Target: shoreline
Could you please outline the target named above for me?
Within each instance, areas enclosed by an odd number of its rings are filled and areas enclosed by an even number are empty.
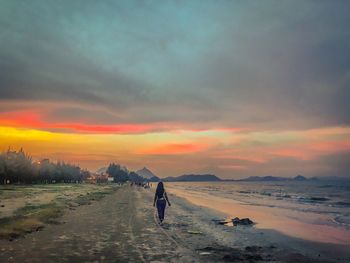
[[[179,197],[168,187],[168,193],[183,207],[189,210],[193,209],[196,213],[201,214],[198,224],[202,224],[201,230],[207,231],[208,235],[216,236],[216,240],[223,246],[238,248],[244,250],[249,246],[266,248],[273,247],[275,248],[272,253],[283,261],[289,261],[282,255],[298,255],[302,257],[297,260],[301,262],[311,260],[314,262],[348,262],[350,255],[349,245],[345,244],[336,244],[312,241],[296,237],[292,237],[273,229],[257,228],[254,226],[240,226],[236,227],[220,225],[217,225],[210,221],[214,219],[223,219],[227,218],[227,214],[219,210],[208,207],[208,204],[202,203],[202,205],[195,204],[189,200],[184,196]],[[244,240],[243,244],[240,240]]]
[[[307,240],[313,242],[319,242],[328,244],[345,245],[350,246],[350,230],[338,226],[325,224],[329,218],[322,214],[317,214],[317,222],[315,222],[314,214],[310,213],[306,210],[301,211],[297,210],[292,207],[280,207],[276,204],[269,203],[264,205],[244,202],[239,199],[234,199],[234,196],[222,196],[196,190],[189,190],[174,185],[168,184],[168,191],[174,194],[185,198],[190,202],[196,205],[203,206],[210,208],[224,214],[226,218],[232,219],[236,217],[243,218],[249,218],[256,223],[255,227],[262,230],[267,229],[275,230],[293,238],[298,238]],[[286,203],[283,205],[291,205]]]

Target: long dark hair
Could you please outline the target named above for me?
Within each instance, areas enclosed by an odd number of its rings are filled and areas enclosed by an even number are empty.
[[[156,189],[156,194],[159,196],[163,195],[165,191],[164,189],[164,185],[163,182],[159,182]]]

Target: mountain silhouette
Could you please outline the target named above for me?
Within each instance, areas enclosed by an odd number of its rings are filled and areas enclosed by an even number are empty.
[[[137,174],[148,180],[153,181],[158,181],[160,180],[159,177],[156,176],[153,172],[148,169],[148,168],[145,167],[135,172],[137,173]]]

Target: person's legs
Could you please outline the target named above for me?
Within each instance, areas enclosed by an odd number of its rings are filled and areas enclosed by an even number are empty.
[[[157,206],[158,217],[161,222],[161,208],[162,210],[161,205],[160,199],[159,201],[158,199],[156,204]]]
[[[166,205],[166,201],[164,200],[162,200],[162,204],[161,215],[162,220],[161,218],[161,221],[165,220],[164,219],[165,209]]]
[[[165,211],[166,201],[164,200],[157,200],[157,207],[159,220],[162,222],[164,219],[164,215]]]

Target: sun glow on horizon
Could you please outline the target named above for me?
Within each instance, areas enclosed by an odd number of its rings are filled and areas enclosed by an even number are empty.
[[[138,134],[105,134],[65,133],[23,128],[0,126],[0,148],[5,151],[8,147],[19,149],[23,148],[36,159],[47,158],[72,162],[79,164],[86,168],[93,170],[114,161],[128,165],[135,169],[150,162],[155,167],[159,166],[158,172],[163,174],[165,170],[177,164],[179,158],[183,163],[186,159],[195,161],[182,168],[184,172],[188,169],[192,169],[200,163],[209,164],[211,168],[202,165],[202,169],[215,169],[223,174],[227,173],[247,171],[256,167],[266,165],[275,158],[290,158],[302,161],[310,161],[323,155],[346,151],[350,150],[350,142],[345,136],[350,134],[350,127],[334,127],[301,131],[273,131],[261,133],[253,132],[238,133],[213,130],[201,131],[173,131]]]

